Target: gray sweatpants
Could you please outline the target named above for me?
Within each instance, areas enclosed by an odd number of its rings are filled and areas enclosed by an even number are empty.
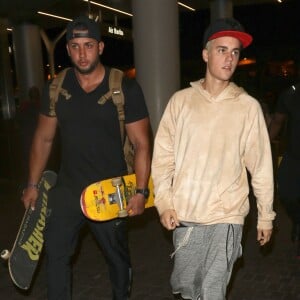
[[[172,288],[174,294],[180,294],[184,299],[199,300],[224,300],[226,295],[226,289],[229,282],[234,262],[235,262],[242,252],[241,246],[241,242],[243,226],[238,224],[216,224],[214,225],[201,225],[175,228],[173,235],[173,241],[175,249],[174,254],[174,266],[170,281]]]

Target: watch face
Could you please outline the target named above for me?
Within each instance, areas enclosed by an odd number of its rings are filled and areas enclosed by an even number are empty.
[[[145,189],[144,191],[144,195],[146,199],[149,197],[149,189]]]
[[[149,189],[147,188],[145,189],[136,189],[136,193],[140,193],[141,194],[147,199],[148,198],[150,193],[149,194]]]

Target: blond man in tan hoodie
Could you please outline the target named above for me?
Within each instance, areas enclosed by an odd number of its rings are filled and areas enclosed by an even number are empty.
[[[152,170],[156,196],[155,204],[160,215],[162,225],[169,230],[173,230],[174,252],[174,267],[171,277],[171,284],[174,295],[193,300],[218,300],[225,299],[227,285],[230,279],[233,264],[241,254],[241,242],[244,220],[249,211],[249,186],[247,176],[247,169],[251,175],[252,188],[256,197],[258,210],[257,239],[260,245],[264,245],[270,240],[272,232],[272,220],[276,217],[273,208],[273,177],[272,160],[269,140],[262,110],[259,103],[242,89],[230,81],[238,63],[241,50],[252,42],[252,36],[245,32],[240,23],[233,19],[219,19],[210,25],[205,32],[202,56],[207,65],[205,78],[191,84],[189,88],[179,91],[172,96],[162,117],[155,140]]]

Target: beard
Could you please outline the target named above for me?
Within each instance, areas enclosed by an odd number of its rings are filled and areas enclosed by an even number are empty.
[[[74,67],[80,74],[85,75],[92,73],[96,68],[98,66],[99,62],[98,58],[97,60],[93,61],[87,68],[82,68],[76,64],[72,59],[72,62]]]

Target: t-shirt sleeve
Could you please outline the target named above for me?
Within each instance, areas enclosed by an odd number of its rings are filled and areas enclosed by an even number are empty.
[[[149,116],[148,110],[145,101],[142,89],[141,88],[137,81],[126,77],[124,77],[122,85],[122,87],[125,99],[125,104],[124,108],[125,112],[125,123],[131,123],[145,118]]]

